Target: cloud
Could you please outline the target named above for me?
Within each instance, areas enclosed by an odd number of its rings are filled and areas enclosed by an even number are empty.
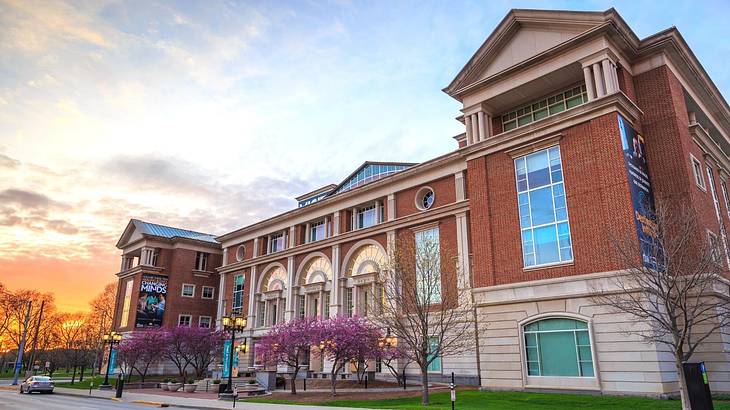
[[[17,168],[21,163],[17,160],[8,156],[1,154],[0,155],[0,168]]]
[[[0,192],[0,203],[16,205],[25,209],[47,209],[52,207],[61,208],[67,208],[67,205],[53,200],[46,195],[34,192],[18,189],[7,189]]]

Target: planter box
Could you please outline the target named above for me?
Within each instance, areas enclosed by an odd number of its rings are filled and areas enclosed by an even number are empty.
[[[168,383],[164,383],[164,382],[159,384],[160,389],[164,391],[169,391]]]
[[[185,393],[191,393],[195,392],[198,386],[197,384],[184,384],[184,386],[183,388]]]
[[[172,392],[176,392],[182,388],[183,384],[181,383],[168,383],[168,390]]]

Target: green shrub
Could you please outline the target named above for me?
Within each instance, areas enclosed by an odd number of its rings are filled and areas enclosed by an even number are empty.
[[[214,379],[213,382],[213,384],[217,384],[216,385],[221,383],[221,380],[219,379]]]

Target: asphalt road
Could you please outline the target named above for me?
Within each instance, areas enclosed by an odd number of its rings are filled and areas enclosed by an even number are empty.
[[[109,409],[118,410],[135,409],[143,409],[150,410],[149,406],[138,405],[123,403],[107,400],[79,397],[51,394],[20,394],[16,391],[0,390],[0,410],[45,410],[49,409],[56,410],[86,410]]]

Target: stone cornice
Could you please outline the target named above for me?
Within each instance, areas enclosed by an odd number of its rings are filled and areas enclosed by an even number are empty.
[[[216,269],[220,273],[228,273],[237,271],[257,265],[269,263],[284,258],[308,253],[341,243],[370,238],[376,235],[385,234],[389,231],[409,226],[415,223],[428,223],[444,217],[455,215],[467,211],[469,206],[469,201],[468,199],[416,213],[389,221],[364,229],[347,232],[315,242],[300,245],[272,254],[264,255],[234,263]]]
[[[143,273],[158,274],[164,270],[164,267],[160,267],[141,265],[139,265],[132,268],[116,273],[116,274],[120,279],[135,275],[139,273]]]

